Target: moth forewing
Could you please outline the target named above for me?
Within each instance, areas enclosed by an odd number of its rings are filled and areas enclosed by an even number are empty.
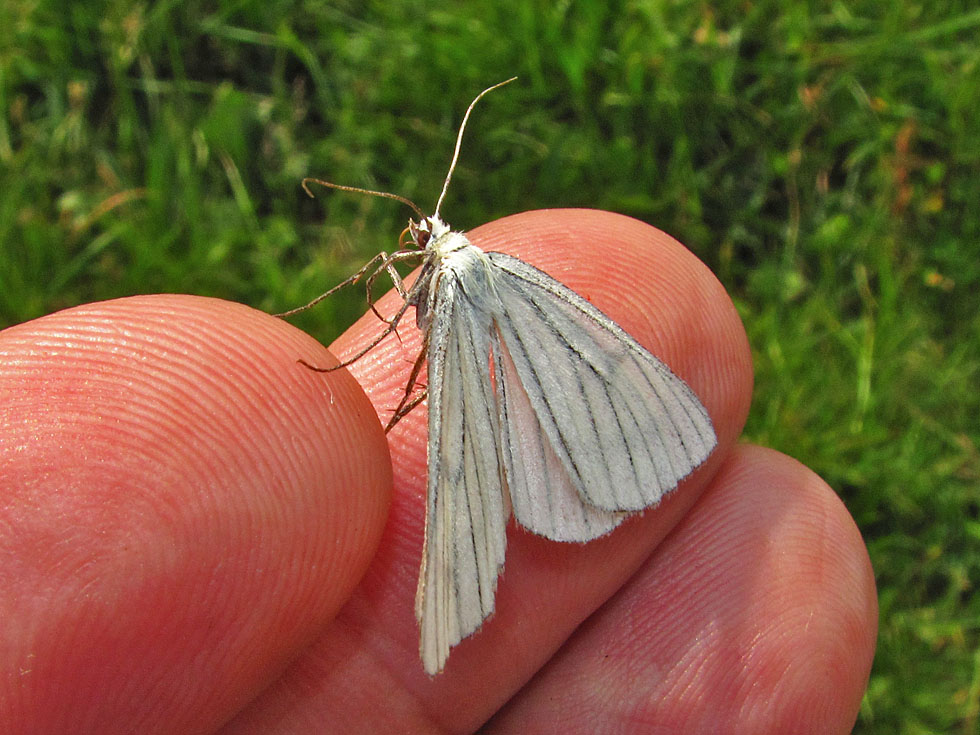
[[[490,288],[488,273],[482,262],[487,257],[460,235],[431,276],[428,343],[428,484],[423,559],[415,607],[420,626],[420,651],[425,669],[430,675],[441,671],[450,648],[477,629],[492,612],[497,581],[504,560],[506,519],[503,480],[498,454],[498,419],[489,371],[491,311],[473,306],[487,301]]]

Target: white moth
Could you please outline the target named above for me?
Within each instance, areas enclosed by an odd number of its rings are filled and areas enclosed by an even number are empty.
[[[505,558],[506,526],[511,511],[522,527],[551,540],[583,543],[610,532],[628,515],[653,506],[707,458],[717,442],[708,412],[687,384],[597,308],[550,276],[511,255],[480,250],[463,233],[452,231],[438,214],[458,157],[464,126],[477,100],[506,81],[482,91],[471,103],[461,125],[452,162],[434,214],[426,217],[412,202],[391,193],[366,191],[408,203],[420,218],[409,222],[411,248],[377,256],[359,272],[305,307],[368,274],[368,288],[382,271],[390,274],[404,302],[380,336],[338,368],[357,360],[393,331],[408,308],[414,306],[425,345],[388,429],[424,398],[413,394],[424,357],[428,372],[428,482],[424,546],[416,599],[421,661],[431,676],[442,671],[451,648],[478,629],[494,610],[495,589]],[[393,264],[413,259],[421,260],[421,272],[406,289]],[[367,191],[316,180],[306,180],[343,190]]]

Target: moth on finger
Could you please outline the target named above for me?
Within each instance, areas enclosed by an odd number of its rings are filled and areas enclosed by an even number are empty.
[[[709,413],[689,386],[601,311],[547,274],[511,255],[476,248],[463,233],[451,230],[439,214],[459,154],[463,132],[470,113],[482,97],[511,79],[484,90],[470,103],[461,123],[450,168],[433,214],[427,215],[405,197],[310,179],[303,182],[397,199],[411,207],[417,216],[407,226],[408,248],[378,255],[359,272],[301,309],[311,306],[342,286],[366,280],[368,288],[381,273],[389,274],[404,301],[377,338],[339,366],[314,370],[332,370],[356,361],[392,333],[413,306],[425,343],[388,429],[423,399],[415,387],[424,364],[427,370],[428,432],[428,468],[425,536],[415,607],[420,630],[420,654],[424,670],[432,676],[442,671],[451,648],[478,629],[493,611],[497,583],[504,561],[509,514],[528,530],[555,541],[586,542],[610,532],[627,516],[655,505],[708,457],[717,443]],[[418,278],[406,288],[394,265],[412,261],[422,263]]]

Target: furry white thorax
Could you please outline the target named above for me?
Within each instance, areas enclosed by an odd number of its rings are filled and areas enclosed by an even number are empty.
[[[416,322],[420,329],[427,331],[434,315],[440,280],[448,273],[452,274],[447,285],[451,290],[461,287],[476,301],[492,311],[492,269],[486,253],[478,247],[472,244],[463,232],[454,231],[436,214],[425,219],[414,227],[413,235],[417,243],[424,242],[424,262],[417,283],[417,290],[410,298],[416,307]]]

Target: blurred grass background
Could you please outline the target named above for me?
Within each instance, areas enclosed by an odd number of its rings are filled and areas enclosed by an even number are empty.
[[[520,81],[487,98],[473,118],[445,212],[463,230],[499,216],[537,207],[590,206],[630,214],[667,231],[696,251],[724,281],[745,322],[755,355],[757,388],[746,436],[799,458],[826,478],[846,501],[869,546],[880,590],[881,624],[878,652],[857,733],[977,733],[980,710],[980,398],[980,13],[972,2],[741,2],[480,0],[464,3],[231,0],[173,2],[6,0],[0,8],[0,327],[90,300],[166,290],[220,296],[273,312],[298,305],[342,279],[381,248],[391,248],[409,213],[395,203],[327,192],[309,201],[298,186],[305,175],[398,192],[430,208],[441,185],[462,111],[478,90],[514,74]],[[365,309],[356,288],[295,320],[327,343]]]

